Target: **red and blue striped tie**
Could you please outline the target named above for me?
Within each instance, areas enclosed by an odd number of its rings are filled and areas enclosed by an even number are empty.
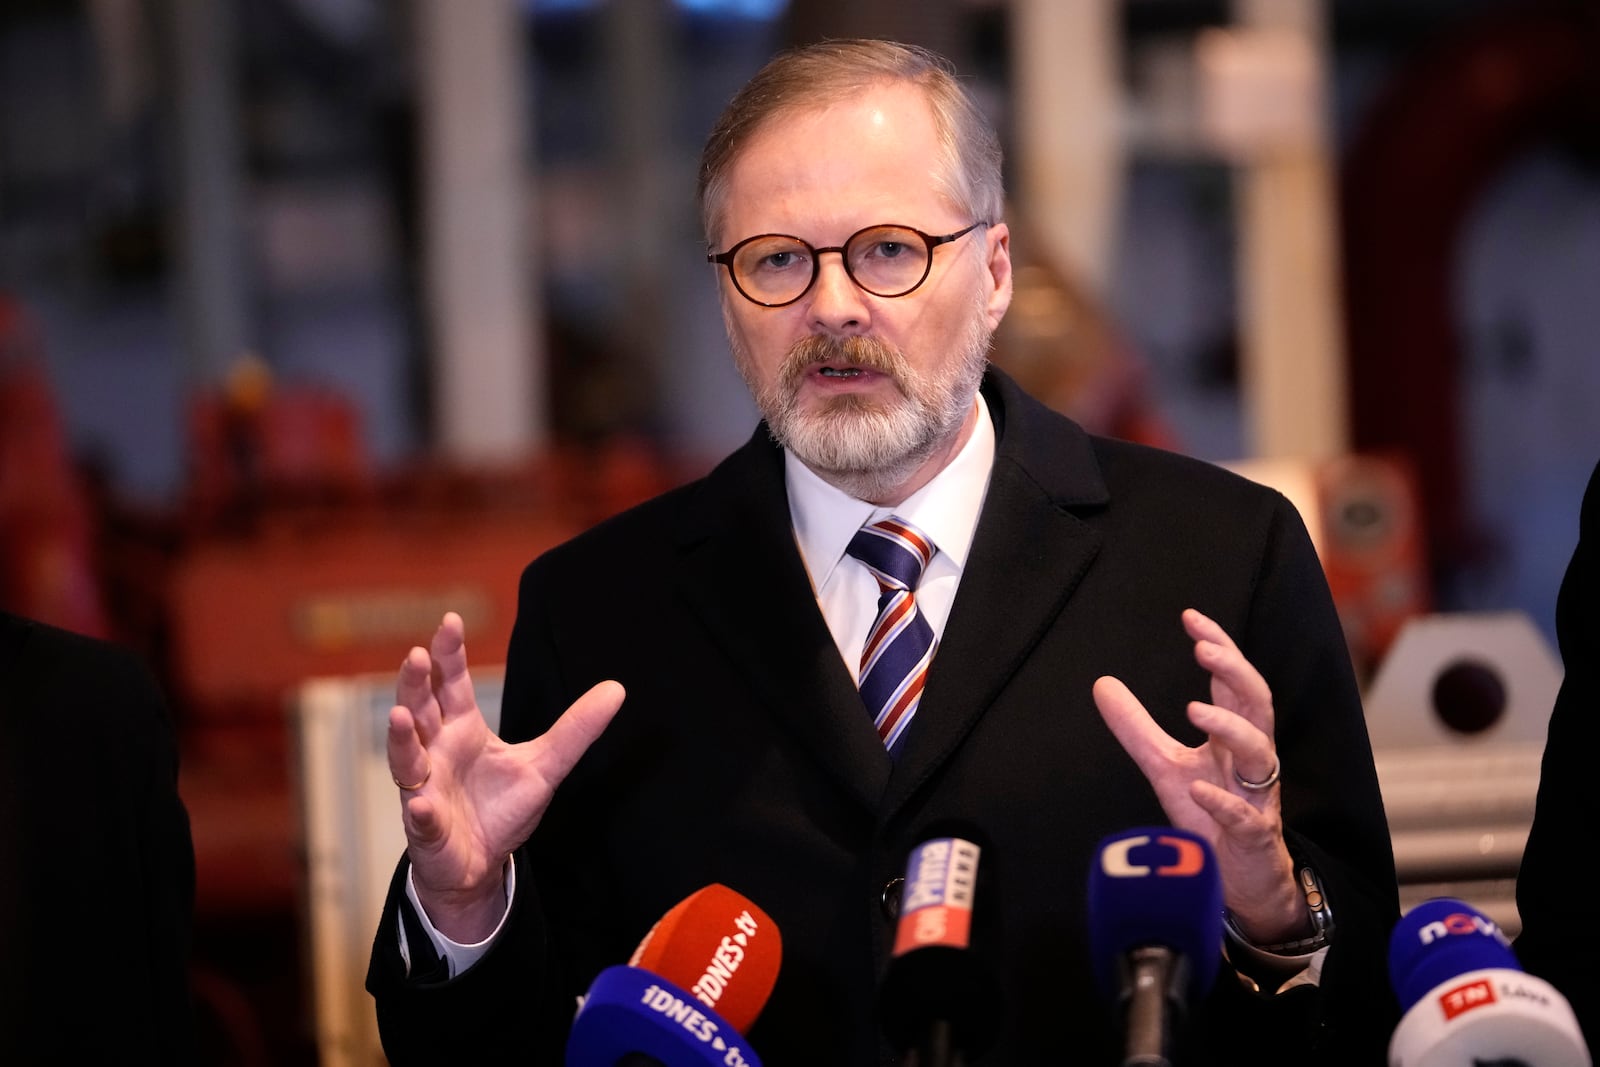
[[[846,552],[864,564],[877,579],[880,590],[877,613],[862,654],[858,683],[862,698],[886,747],[893,755],[919,703],[935,643],[930,625],[917,608],[914,593],[924,568],[937,550],[929,538],[905,520],[893,516],[858,530]]]

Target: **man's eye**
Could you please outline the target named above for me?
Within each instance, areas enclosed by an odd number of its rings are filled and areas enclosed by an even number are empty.
[[[792,265],[796,257],[793,251],[781,251],[769,254],[762,259],[760,265],[764,268],[781,269]]]
[[[901,255],[907,250],[905,244],[897,241],[882,241],[877,243],[873,250],[873,254],[879,258],[893,259]]]

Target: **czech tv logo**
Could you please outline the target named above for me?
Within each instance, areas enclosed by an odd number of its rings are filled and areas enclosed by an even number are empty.
[[[1163,834],[1137,834],[1107,844],[1100,853],[1101,869],[1108,877],[1119,878],[1173,877],[1178,878],[1194,877],[1204,870],[1206,861],[1204,849],[1200,842],[1189,838]]]

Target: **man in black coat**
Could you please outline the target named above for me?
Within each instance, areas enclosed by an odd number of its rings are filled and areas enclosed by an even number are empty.
[[[1524,968],[1552,983],[1571,1003],[1591,1049],[1600,1048],[1600,981],[1589,949],[1597,947],[1587,874],[1587,851],[1595,833],[1596,802],[1587,760],[1600,742],[1600,467],[1592,473],[1581,504],[1578,540],[1559,590],[1556,611],[1557,638],[1565,672],[1550,719],[1533,822],[1518,877],[1517,902],[1522,928],[1513,946]]]
[[[5,733],[0,742],[0,947],[4,977],[0,986],[0,1063],[189,1063],[195,1050],[188,970],[194,894],[194,861],[188,818],[177,789],[177,749],[167,707],[152,675],[134,654],[113,644],[0,612],[0,706]]]
[[[577,998],[675,903],[709,883],[727,884],[772,915],[785,941],[777,988],[748,1037],[767,1064],[896,1063],[874,1015],[875,993],[892,951],[894,881],[928,827],[961,819],[986,839],[976,942],[1005,987],[996,1045],[969,1063],[1112,1062],[1119,1022],[1092,976],[1087,882],[1100,839],[1131,827],[1176,825],[1212,846],[1226,904],[1228,964],[1180,1037],[1184,1064],[1379,1063],[1396,1013],[1383,966],[1387,935],[1398,913],[1392,855],[1351,664],[1321,569],[1299,517],[1281,495],[1195,460],[1090,436],[985,366],[989,337],[1010,303],[1011,273],[996,137],[939,57],[885,41],[819,44],[775,59],[729,106],[702,155],[701,202],[734,356],[765,417],[753,437],[706,478],[617,517],[534,562],[524,574],[497,739],[477,712],[457,615],[402,665],[388,748],[409,843],[378,932],[368,979],[392,1062],[558,1060]],[[868,697],[878,649],[925,622],[933,650],[882,709]],[[883,522],[926,568],[904,589],[852,555],[864,529]]]

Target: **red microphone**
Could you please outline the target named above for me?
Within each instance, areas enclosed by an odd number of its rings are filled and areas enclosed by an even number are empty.
[[[629,966],[646,970],[688,991],[742,1033],[755,1021],[774,987],[781,962],[781,939],[776,925],[766,913],[742,895],[721,884],[713,884],[696,891],[664,914],[644,937],[629,960]]]

